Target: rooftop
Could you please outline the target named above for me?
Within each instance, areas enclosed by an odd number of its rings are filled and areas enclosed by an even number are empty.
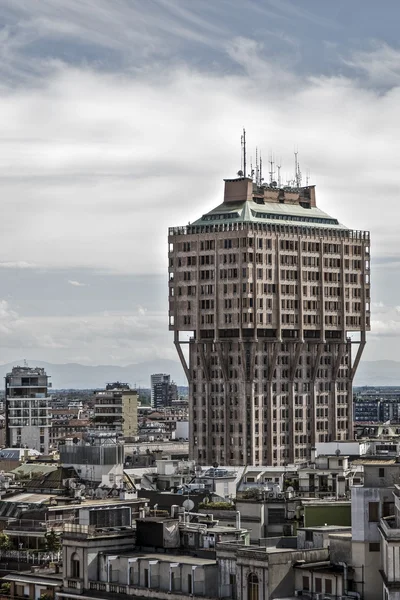
[[[130,552],[122,552],[118,555],[121,556],[149,560],[157,560],[161,562],[165,562],[169,563],[173,562],[182,564],[206,566],[211,565],[215,565],[216,561],[211,559],[201,558],[193,556],[180,554],[173,554],[169,552],[166,554],[157,553],[135,552]],[[109,553],[113,555],[115,556],[115,551]]]
[[[327,227],[335,229],[347,230],[347,227],[339,223],[337,219],[331,217],[317,207],[305,208],[299,205],[292,204],[288,205],[272,202],[257,203],[253,200],[227,204],[223,203],[210,211],[192,224],[194,226],[203,225],[207,225],[213,222],[231,222],[276,223],[280,223],[301,225],[310,225],[318,227]]]

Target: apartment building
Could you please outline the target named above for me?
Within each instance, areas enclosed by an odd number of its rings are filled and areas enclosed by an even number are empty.
[[[202,464],[248,465],[297,463],[310,458],[312,448],[318,442],[352,439],[352,382],[362,354],[370,324],[370,237],[368,232],[349,229],[317,207],[315,186],[278,188],[274,182],[266,186],[247,177],[225,180],[224,202],[188,226],[169,228],[169,327],[174,333],[174,342],[189,383],[190,397],[190,457]]]
[[[94,420],[96,429],[120,432],[124,438],[129,439],[136,435],[138,427],[138,417],[137,413],[138,401],[138,394],[137,390],[132,390],[129,385],[125,383],[116,382],[107,384],[105,390],[95,391]]]
[[[5,405],[6,443],[8,447],[23,447],[32,448],[43,453],[49,453],[49,432],[51,425],[51,413],[48,393],[49,377],[43,368],[23,366],[16,366],[5,376]]]
[[[363,600],[379,600],[383,598],[383,589],[380,571],[382,564],[382,558],[387,552],[386,542],[382,545],[382,531],[390,537],[389,533],[391,521],[385,519],[394,515],[395,511],[393,492],[400,476],[400,463],[395,459],[372,458],[364,463],[364,486],[352,486],[352,500],[351,504],[352,518],[352,568],[362,571],[362,585],[357,588],[358,592],[363,594]],[[392,549],[391,557],[396,557]],[[384,564],[388,568],[388,561]]]
[[[178,391],[177,386],[171,379],[170,375],[166,374],[153,374],[151,377],[151,407],[158,409],[172,406],[178,402]]]

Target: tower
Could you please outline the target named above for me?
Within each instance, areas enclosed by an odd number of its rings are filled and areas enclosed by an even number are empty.
[[[49,453],[49,432],[51,425],[51,414],[48,394],[49,378],[44,369],[36,367],[32,368],[27,366],[22,367],[16,366],[5,377],[5,411],[6,443],[8,447],[26,447],[35,449],[40,452]]]
[[[224,202],[191,225],[169,229],[169,326],[189,384],[190,436],[190,457],[200,464],[253,465],[281,465],[303,461],[310,457],[312,447],[319,441],[352,439],[352,382],[366,341],[366,332],[370,327],[370,233],[349,229],[316,207],[315,186],[278,187],[275,181],[266,184],[241,176],[225,180]]]

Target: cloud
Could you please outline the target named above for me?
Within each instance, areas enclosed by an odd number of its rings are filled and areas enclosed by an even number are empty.
[[[223,177],[233,176],[240,167],[240,136],[243,125],[248,133],[248,161],[254,160],[256,144],[266,159],[271,154],[282,158],[282,179],[293,178],[293,148],[298,147],[302,171],[311,170],[311,183],[317,183],[317,204],[351,228],[372,230],[372,260],[373,306],[373,335],[379,353],[382,341],[398,330],[397,298],[400,291],[396,276],[400,264],[397,225],[399,219],[397,163],[399,133],[398,108],[400,98],[399,51],[382,41],[354,51],[347,46],[339,69],[332,59],[335,48],[342,48],[340,36],[329,41],[329,68],[322,72],[303,59],[317,55],[316,47],[307,45],[318,34],[299,37],[300,28],[312,21],[331,33],[339,31],[329,18],[298,8],[294,2],[239,3],[223,1],[202,7],[201,1],[160,0],[155,11],[153,2],[96,0],[96,11],[92,2],[70,0],[61,7],[58,0],[30,3],[23,0],[4,0],[0,9],[1,84],[0,89],[0,167],[2,175],[2,217],[0,224],[3,273],[17,289],[18,278],[24,277],[33,286],[35,269],[60,273],[60,288],[87,286],[83,295],[69,291],[73,316],[56,314],[54,277],[45,282],[51,292],[45,308],[33,297],[26,311],[13,301],[13,290],[0,307],[0,323],[4,356],[14,348],[60,357],[79,355],[104,363],[110,354],[124,361],[135,355],[175,354],[167,328],[166,313],[152,310],[136,288],[124,315],[114,310],[117,303],[107,300],[107,314],[89,306],[88,292],[98,288],[81,271],[153,276],[167,272],[166,240],[169,226],[187,224],[222,201]],[[118,299],[127,289],[116,286],[112,291]],[[379,274],[379,291],[373,282]]]
[[[370,48],[353,52],[351,57],[343,59],[344,64],[366,75],[371,84],[378,87],[391,88],[400,84],[400,50],[396,49],[381,41],[376,40],[372,43]]]
[[[157,311],[139,308],[131,312],[123,312],[110,311],[99,313],[90,313],[72,316],[42,316],[20,315],[8,301],[3,299],[0,303],[0,333],[2,341],[0,352],[0,361],[7,362],[13,357],[22,356],[32,359],[47,357],[53,362],[63,362],[72,356],[87,356],[86,362],[93,364],[125,364],[158,358],[177,359],[170,332],[168,330],[168,321],[166,311]]]
[[[68,284],[72,285],[70,286],[81,287],[85,287],[86,284],[75,280],[68,280]]]
[[[32,269],[37,268],[37,265],[21,260],[22,261],[10,262],[0,262],[0,269]]]

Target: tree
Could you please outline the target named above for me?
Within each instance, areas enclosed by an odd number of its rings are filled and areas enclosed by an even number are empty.
[[[55,553],[59,551],[61,546],[60,540],[58,535],[55,533],[54,529],[50,529],[52,530],[48,532],[45,535],[46,549],[47,551]]]
[[[3,550],[8,550],[12,547],[12,543],[8,535],[4,534],[5,533],[0,533],[0,549]]]
[[[10,595],[11,583],[9,582],[3,582],[0,587],[0,591],[1,595],[6,596]]]

